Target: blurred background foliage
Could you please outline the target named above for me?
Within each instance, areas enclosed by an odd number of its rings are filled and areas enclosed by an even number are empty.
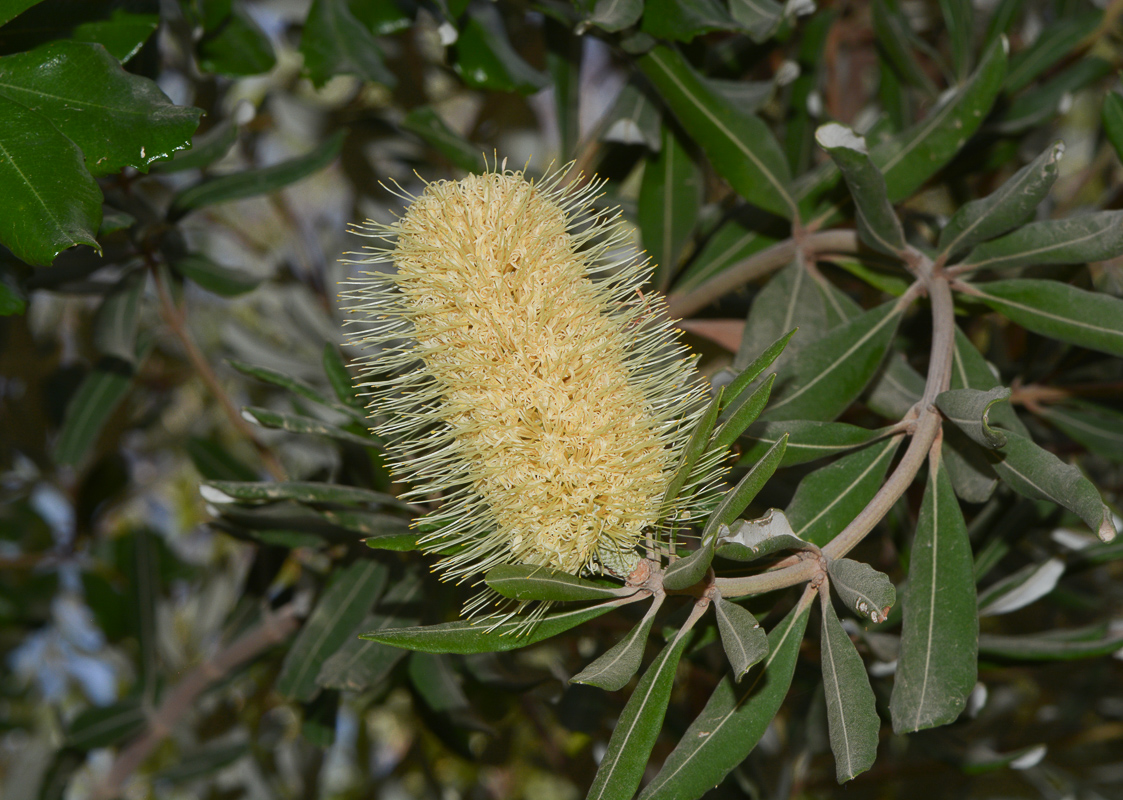
[[[566,682],[629,627],[615,615],[527,650],[462,657],[419,655],[353,639],[353,631],[454,618],[465,591],[434,582],[421,555],[403,550],[410,535],[348,376],[337,287],[350,272],[338,259],[359,245],[346,226],[367,218],[388,222],[401,205],[392,182],[416,192],[425,180],[460,176],[496,159],[537,173],[564,161],[611,178],[605,205],[619,205],[659,267],[653,283],[680,296],[785,235],[778,219],[742,202],[722,164],[706,159],[635,64],[659,40],[674,42],[720,102],[758,115],[775,132],[792,175],[814,174],[816,125],[844,121],[876,141],[922,120],[948,86],[967,79],[987,44],[1008,36],[1011,64],[1001,96],[982,127],[932,179],[900,199],[911,234],[923,236],[964,202],[987,193],[1058,138],[1067,146],[1044,217],[1120,206],[1123,112],[1116,98],[1121,5],[1068,0],[801,2],[694,0],[503,0],[127,0],[0,2],[0,101],[26,59],[63,44],[117,60],[172,102],[107,83],[107,100],[140,109],[111,134],[116,143],[162,141],[167,148],[100,163],[69,128],[89,164],[47,158],[45,172],[97,236],[76,247],[40,242],[15,194],[0,199],[7,249],[0,248],[0,729],[0,796],[8,799],[104,796],[230,798],[579,798],[589,784],[625,697]],[[707,797],[1123,797],[1123,676],[1118,659],[1060,660],[1119,648],[1121,545],[1087,548],[1075,516],[1000,490],[990,504],[966,506],[982,574],[1019,581],[1055,560],[1066,568],[1035,600],[983,621],[986,634],[1017,635],[1083,625],[1079,646],[984,656],[970,709],[956,725],[901,738],[884,731],[878,763],[843,791],[835,783],[814,637],[807,639],[787,702],[753,754]],[[960,325],[997,369],[1037,442],[1084,469],[1116,508],[1123,488],[1123,372],[1120,360],[1060,346],[980,311]],[[709,375],[732,363],[759,280],[704,307],[683,324]],[[681,664],[654,764],[669,752],[725,668],[710,630]],[[839,290],[867,305],[898,287],[891,272],[843,257],[819,266]],[[913,527],[919,496],[908,496],[888,516],[861,556],[900,579],[904,569],[894,543]],[[1049,272],[1121,297],[1123,274],[1119,260]],[[884,641],[853,627],[882,703],[889,695]],[[203,681],[166,730],[151,714],[190,675]],[[808,467],[783,470],[757,505],[785,506]],[[905,320],[894,357],[924,365],[927,335]],[[129,744],[147,736],[153,745],[137,769],[114,775]],[[248,662],[222,662],[233,641],[257,635]],[[759,617],[791,606],[787,592],[752,604]],[[241,496],[227,482],[285,482]],[[385,541],[379,552],[362,546],[370,534]]]

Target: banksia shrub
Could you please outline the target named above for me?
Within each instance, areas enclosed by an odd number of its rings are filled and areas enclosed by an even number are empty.
[[[346,294],[353,314],[351,341],[369,350],[363,373],[378,433],[387,439],[393,471],[412,486],[407,496],[415,500],[440,498],[440,507],[421,521],[432,530],[420,540],[426,549],[448,553],[437,565],[447,579],[463,579],[502,564],[540,565],[572,573],[628,574],[639,561],[637,547],[646,536],[655,548],[662,521],[688,516],[690,505],[703,501],[714,458],[699,464],[681,497],[663,502],[681,451],[702,407],[704,388],[692,378],[693,365],[666,319],[663,303],[640,293],[651,267],[626,242],[628,231],[594,210],[593,201],[604,182],[579,183],[563,170],[533,183],[520,172],[498,171],[430,184],[393,225],[365,224],[356,232],[379,241],[358,264],[392,263],[390,270],[364,272]]]

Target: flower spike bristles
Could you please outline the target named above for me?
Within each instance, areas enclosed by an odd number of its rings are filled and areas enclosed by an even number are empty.
[[[607,219],[592,208],[604,181],[571,180],[564,170],[532,183],[519,171],[502,170],[430,184],[390,226],[369,222],[354,232],[383,242],[367,248],[358,264],[392,263],[390,270],[365,272],[348,284],[350,342],[368,349],[362,369],[377,432],[386,439],[393,471],[412,485],[408,499],[440,501],[440,507],[422,520],[430,531],[419,541],[425,549],[447,553],[436,565],[446,579],[464,580],[501,564],[543,565],[574,574],[607,573],[625,577],[639,561],[638,547],[646,541],[665,555],[664,530],[688,517],[693,506],[706,501],[718,464],[713,457],[694,472],[681,504],[662,502],[688,436],[704,405],[707,394],[666,315],[662,301],[639,291],[652,269],[630,246],[618,213]]]

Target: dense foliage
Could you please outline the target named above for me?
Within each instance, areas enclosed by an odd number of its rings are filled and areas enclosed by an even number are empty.
[[[1123,541],[1116,538],[1123,481],[1123,108],[1119,6],[1072,0],[809,2],[802,0],[258,0],[2,0],[0,10],[0,790],[2,798],[237,797],[749,798],[799,796],[1106,797],[1122,791]],[[340,283],[356,276],[354,222],[391,223],[430,182],[505,168],[538,178],[571,161],[564,182],[609,179],[590,215],[616,208],[655,266],[648,282],[615,318],[642,321],[668,311],[696,353],[705,385],[668,468],[660,534],[619,572],[583,559],[584,574],[503,562],[459,585],[430,573],[443,548],[439,498],[408,495],[384,444],[396,407],[368,409],[363,395],[403,365],[348,341]],[[475,582],[527,606],[496,628],[459,618]],[[707,493],[705,476],[722,464],[727,484]]]

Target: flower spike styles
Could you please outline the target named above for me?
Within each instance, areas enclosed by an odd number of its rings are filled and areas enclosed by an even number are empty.
[[[447,553],[437,566],[446,579],[465,580],[500,564],[544,565],[573,574],[608,573],[625,577],[639,562],[637,547],[646,541],[657,545],[662,527],[691,513],[685,506],[664,507],[663,498],[688,435],[704,404],[705,392],[659,301],[639,291],[652,267],[629,247],[618,213],[606,220],[591,207],[604,182],[567,182],[564,170],[532,183],[518,171],[493,171],[459,180],[430,183],[393,225],[365,224],[355,232],[380,241],[357,264],[393,263],[390,270],[366,272],[349,284],[351,342],[370,351],[363,361],[364,382],[379,434],[386,437],[394,473],[411,484],[410,500],[440,500],[440,507],[422,520],[431,531],[420,540],[424,549]],[[717,459],[710,459],[705,473],[692,481],[687,506],[704,501]]]

